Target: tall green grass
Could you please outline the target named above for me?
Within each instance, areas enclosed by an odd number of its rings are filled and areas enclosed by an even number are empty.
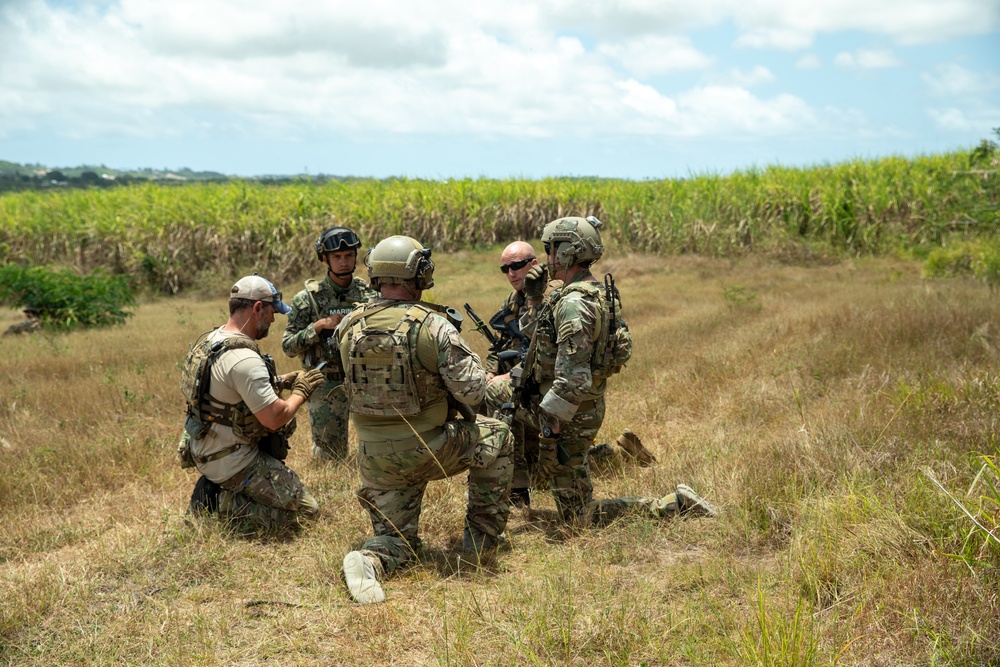
[[[536,238],[543,224],[562,215],[596,215],[606,222],[606,241],[622,250],[731,256],[755,251],[791,258],[821,254],[882,254],[903,247],[935,247],[954,237],[993,235],[997,232],[1000,181],[996,174],[971,170],[970,153],[961,151],[935,156],[862,160],[799,169],[775,166],[723,175],[700,175],[678,180],[634,181],[595,178],[527,180],[355,180],[274,185],[252,182],[182,186],[138,185],[116,189],[10,193],[0,196],[0,262],[70,263],[85,271],[98,267],[139,276],[143,285],[172,294],[192,284],[201,271],[235,273],[251,264],[279,281],[311,270],[311,244],[319,230],[335,222],[354,227],[368,244],[394,233],[406,233],[441,251],[491,245],[518,238]]]

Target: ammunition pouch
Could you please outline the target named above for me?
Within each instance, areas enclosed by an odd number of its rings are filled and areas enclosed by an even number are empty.
[[[284,461],[287,457],[289,452],[289,444],[288,437],[279,432],[270,432],[261,438],[257,443],[259,451],[272,457],[280,461]]]
[[[190,450],[190,436],[187,430],[184,430],[178,443],[177,448],[177,455],[179,464],[182,469],[186,469],[195,467],[195,462]]]
[[[209,424],[203,423],[198,420],[190,410],[187,414],[184,425],[184,430],[190,439],[202,439],[209,430]]]

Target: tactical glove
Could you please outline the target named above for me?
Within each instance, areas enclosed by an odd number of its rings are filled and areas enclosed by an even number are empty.
[[[307,400],[316,388],[325,381],[325,377],[321,371],[315,369],[307,371],[302,371],[294,381],[291,394],[296,394]]]
[[[532,267],[524,277],[523,286],[523,290],[526,297],[534,299],[540,298],[544,294],[548,281],[548,277],[546,269],[544,265],[539,264]]]
[[[290,372],[278,377],[278,383],[277,390],[288,390],[293,388],[295,380],[304,372],[299,370]]]

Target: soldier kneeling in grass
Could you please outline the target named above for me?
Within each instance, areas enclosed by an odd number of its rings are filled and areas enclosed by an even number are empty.
[[[273,284],[256,274],[242,278],[232,288],[229,301],[230,317],[226,324],[201,336],[192,347],[183,372],[181,386],[187,405],[187,417],[179,451],[183,467],[195,466],[202,475],[196,485],[189,508],[192,513],[215,513],[222,519],[241,528],[268,531],[297,525],[300,518],[316,516],[319,506],[295,473],[283,463],[288,451],[288,437],[295,428],[295,414],[325,377],[320,370],[298,371],[277,377],[273,359],[260,351],[257,341],[267,336],[276,312],[286,314],[290,311]],[[278,391],[291,389],[288,399],[280,398]]]

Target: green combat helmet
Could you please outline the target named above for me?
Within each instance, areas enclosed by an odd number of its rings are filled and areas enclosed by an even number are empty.
[[[416,279],[416,290],[426,290],[432,288],[434,284],[433,278],[434,264],[430,259],[431,250],[422,246],[418,241],[406,236],[396,235],[384,239],[368,251],[365,259],[372,289],[379,289],[382,285],[393,284],[401,284],[410,279]]]
[[[588,216],[587,218],[575,217],[565,217],[552,221],[544,227],[541,237],[546,253],[549,254],[552,244],[556,245],[556,262],[562,266],[567,267],[582,264],[588,265],[599,259],[605,253],[599,230],[602,224],[595,216]]]

